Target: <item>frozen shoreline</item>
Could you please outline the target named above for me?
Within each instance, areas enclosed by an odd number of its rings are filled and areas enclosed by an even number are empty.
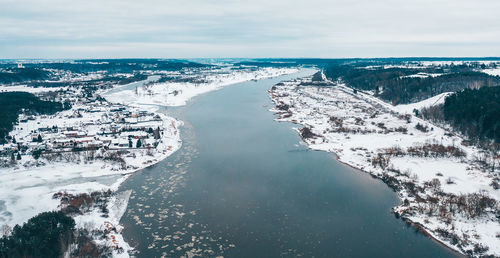
[[[464,253],[473,251],[473,255],[486,254],[500,256],[500,226],[495,218],[495,208],[487,208],[482,215],[470,218],[469,214],[445,210],[440,202],[430,204],[424,201],[432,200],[441,192],[445,194],[442,201],[451,200],[457,196],[473,197],[477,193],[483,193],[496,201],[500,200],[500,192],[490,186],[493,176],[481,170],[473,160],[483,152],[472,146],[461,146],[463,139],[458,136],[449,134],[446,130],[411,115],[413,108],[425,107],[443,100],[443,95],[409,106],[392,106],[368,94],[357,92],[341,84],[328,83],[326,87],[314,85],[310,78],[282,83],[270,89],[270,95],[277,107],[272,110],[280,116],[276,120],[296,123],[304,126],[299,132],[310,149],[335,153],[338,161],[371,174],[381,179],[394,189],[403,203],[393,209],[395,213],[426,231],[429,235],[454,250]],[[466,156],[455,156],[444,153],[437,153],[428,157],[412,155],[418,150],[429,148],[439,148],[441,144],[445,150],[449,146],[457,146],[457,150],[462,150]],[[450,243],[458,237],[458,244]],[[415,128],[418,123],[423,131]]]

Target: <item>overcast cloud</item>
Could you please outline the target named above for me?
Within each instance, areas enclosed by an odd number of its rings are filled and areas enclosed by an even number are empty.
[[[373,57],[396,56],[500,56],[500,0],[495,0],[328,0],[310,0],[306,1],[278,0],[231,1],[227,0],[149,0],[145,1],[103,0],[59,0],[0,0],[0,58],[92,58],[147,57],[182,58],[205,57]]]

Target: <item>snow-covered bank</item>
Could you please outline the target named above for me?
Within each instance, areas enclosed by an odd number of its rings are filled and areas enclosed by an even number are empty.
[[[464,139],[451,133],[446,130],[412,115],[413,108],[425,106],[441,101],[443,95],[412,106],[392,106],[368,94],[357,92],[341,84],[312,82],[311,77],[277,84],[269,92],[276,105],[275,111],[279,116],[278,121],[293,122],[305,126],[298,131],[311,149],[333,152],[337,154],[339,161],[363,170],[381,179],[394,189],[402,200],[402,204],[394,209],[397,214],[408,220],[418,224],[435,238],[456,250],[469,255],[489,255],[500,256],[500,224],[498,220],[500,193],[495,184],[498,180],[498,165],[489,172],[479,160],[484,160],[488,163],[497,162],[490,154],[472,146],[466,145]]]
[[[129,104],[133,103],[134,106],[141,105],[148,105],[179,106],[185,105],[188,100],[195,96],[215,90],[219,89],[225,86],[251,80],[256,80],[294,73],[299,70],[295,68],[262,68],[253,70],[232,70],[228,72],[207,73],[207,74],[200,73],[200,76],[193,82],[176,82],[156,83],[122,91],[105,93],[103,94],[109,101],[117,103]]]
[[[120,220],[126,210],[132,190],[128,190],[113,195],[107,199],[107,211],[103,212],[98,205],[92,205],[91,209],[83,214],[74,216],[77,228],[87,230],[91,235],[98,246],[107,246],[113,257],[129,257],[129,251],[133,249],[130,246],[123,238],[122,234],[123,226],[120,225]],[[99,234],[96,236],[92,236],[92,234]],[[104,234],[104,237],[100,234]]]
[[[21,224],[41,212],[54,210],[59,206],[59,201],[52,198],[53,194],[59,192],[66,192],[74,194],[98,191],[103,191],[108,189],[117,190],[119,185],[124,181],[129,174],[144,168],[162,160],[170,155],[180,148],[181,142],[178,128],[182,123],[176,119],[160,114],[165,128],[161,141],[155,151],[140,150],[134,151],[133,155],[127,155],[123,156],[126,166],[107,160],[99,160],[87,161],[80,155],[69,152],[54,160],[47,160],[43,156],[37,160],[28,155],[22,157],[22,161],[13,167],[0,169],[0,217],[0,224],[5,224],[12,227],[16,224]],[[35,120],[34,123],[44,122]],[[50,122],[54,122],[53,118]]]

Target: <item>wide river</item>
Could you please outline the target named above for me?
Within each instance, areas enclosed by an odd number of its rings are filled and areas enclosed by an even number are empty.
[[[391,213],[391,208],[400,202],[395,193],[381,181],[336,161],[332,154],[309,150],[302,144],[293,124],[276,122],[271,111],[272,103],[266,91],[277,82],[311,74],[313,70],[303,70],[297,74],[237,84],[195,98],[186,106],[178,108],[168,108],[167,112],[185,123],[181,130],[183,145],[181,149],[165,160],[132,176],[122,185],[121,190],[131,189],[132,193],[128,208],[121,222],[125,226],[124,237],[136,250],[135,256],[142,257],[178,256],[196,254],[206,256],[247,257],[311,256],[318,257],[448,257],[457,255],[414,229]]]

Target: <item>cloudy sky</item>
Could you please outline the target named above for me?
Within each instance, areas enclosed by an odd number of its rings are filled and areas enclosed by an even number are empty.
[[[0,58],[103,58],[146,57],[181,58],[206,57],[374,57],[397,56],[500,56],[500,0],[309,0],[305,1],[285,0],[157,0],[80,0],[0,0]]]

